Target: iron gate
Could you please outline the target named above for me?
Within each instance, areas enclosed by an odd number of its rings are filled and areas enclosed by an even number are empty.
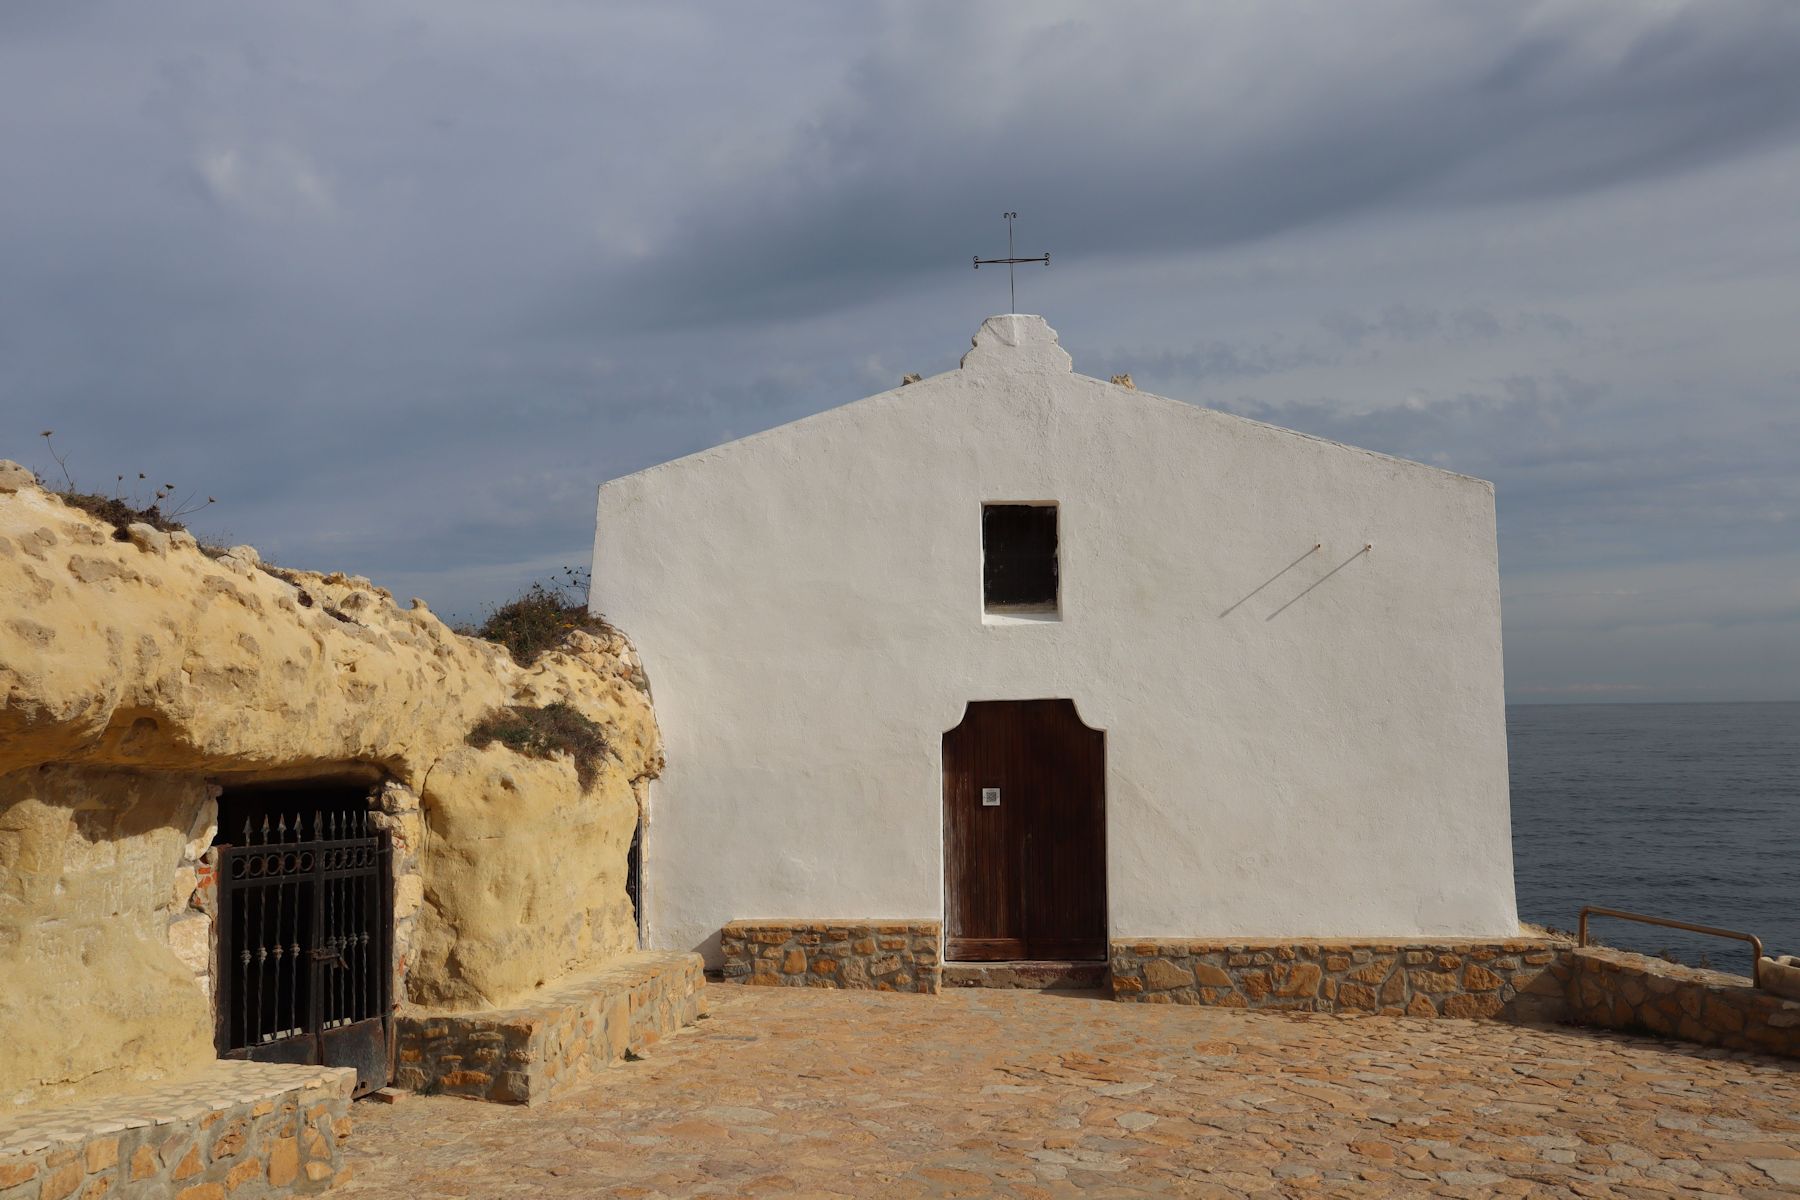
[[[219,879],[218,1038],[221,1057],[355,1067],[359,1092],[386,1085],[389,1075],[391,914],[390,847],[386,834],[371,825],[365,802],[307,805],[303,796],[279,793],[233,799],[222,797],[217,866]]]

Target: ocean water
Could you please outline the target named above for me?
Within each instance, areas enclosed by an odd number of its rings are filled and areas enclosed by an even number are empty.
[[[1519,915],[1525,920],[1571,931],[1585,903],[1746,931],[1761,937],[1769,953],[1800,954],[1800,703],[1524,705],[1508,707],[1514,857]],[[1750,950],[1740,942],[1594,917],[1590,933],[1608,944],[1647,953],[1671,952],[1682,962],[1749,974]]]

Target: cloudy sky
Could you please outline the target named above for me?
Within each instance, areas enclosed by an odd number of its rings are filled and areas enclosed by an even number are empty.
[[[10,0],[0,5],[0,452],[60,478],[36,434],[51,428],[77,482],[102,489],[138,471],[219,497],[195,528],[293,565],[355,572],[464,616],[588,554],[596,482],[893,386],[904,372],[951,369],[983,316],[1007,308],[1003,276],[967,263],[1005,248],[1001,209],[1019,210],[1020,251],[1054,255],[1021,279],[1020,309],[1045,313],[1085,374],[1130,371],[1142,388],[1486,477],[1498,483],[1509,693],[1515,701],[1800,698],[1800,4],[1743,2],[1425,3],[1151,5],[384,3],[207,4]]]

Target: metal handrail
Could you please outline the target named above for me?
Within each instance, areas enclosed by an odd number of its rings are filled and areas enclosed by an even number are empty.
[[[1588,919],[1590,914],[1623,919],[1746,942],[1752,947],[1753,957],[1752,983],[1756,986],[1761,987],[1761,961],[1764,956],[1763,944],[1757,936],[1743,932],[1702,925],[1627,911],[1595,906],[1584,906],[1580,911],[1578,927],[1578,945],[1585,947],[1588,943]]]

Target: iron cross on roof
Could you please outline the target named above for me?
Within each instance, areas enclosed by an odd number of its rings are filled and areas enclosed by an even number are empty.
[[[1013,222],[1019,215],[1015,212],[1007,212],[1002,214],[1008,225],[1008,258],[983,259],[976,256],[973,260],[974,269],[978,270],[981,265],[1009,265],[1009,294],[1011,306],[1010,311],[1017,312],[1016,295],[1016,288],[1013,275],[1013,264],[1024,263],[1040,263],[1047,266],[1051,260],[1048,251],[1040,257],[1014,258],[1013,243]]]

